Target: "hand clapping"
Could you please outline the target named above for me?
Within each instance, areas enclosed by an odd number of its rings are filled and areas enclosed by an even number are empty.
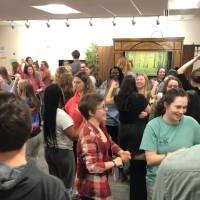
[[[121,153],[120,151],[120,156],[122,160],[123,163],[129,161],[131,159],[131,155],[129,151],[122,151]]]

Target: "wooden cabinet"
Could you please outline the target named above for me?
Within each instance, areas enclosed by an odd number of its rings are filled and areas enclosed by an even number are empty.
[[[125,39],[113,39],[114,55],[114,64],[116,64],[119,58],[123,56],[126,51],[163,51],[172,52],[171,66],[175,68],[176,68],[180,67],[182,63],[183,47],[183,42],[184,38],[182,37],[172,37],[170,38],[145,38]]]

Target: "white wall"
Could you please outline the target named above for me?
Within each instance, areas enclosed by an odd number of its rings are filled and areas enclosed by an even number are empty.
[[[91,42],[95,42],[100,46],[109,46],[113,44],[112,38],[123,38],[164,37],[185,37],[184,44],[191,44],[193,43],[198,44],[200,43],[199,26],[200,19],[195,18],[182,20],[178,19],[174,20],[170,18],[160,18],[161,23],[158,27],[155,23],[156,17],[151,17],[147,18],[136,18],[136,25],[132,27],[131,18],[116,18],[117,25],[113,28],[112,23],[112,18],[108,19],[92,19],[94,25],[91,28],[88,23],[90,19],[74,20],[69,20],[70,26],[68,29],[65,25],[65,20],[55,21],[50,21],[52,27],[47,28],[44,21],[30,21],[31,27],[28,29],[25,28],[24,23],[16,25],[15,29],[12,29],[8,26],[0,26],[0,65],[10,66],[10,61],[13,59],[18,59],[30,56],[35,60],[46,60],[49,62],[52,72],[57,68],[59,59],[72,59],[71,54],[72,50],[77,49],[81,51],[81,59],[84,59],[86,49],[90,46]]]

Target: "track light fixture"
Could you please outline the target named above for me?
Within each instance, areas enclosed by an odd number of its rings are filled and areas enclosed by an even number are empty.
[[[134,26],[136,23],[134,16],[131,21],[132,25]]]
[[[25,25],[25,26],[28,30],[30,28],[30,24],[28,20],[26,20]]]
[[[164,10],[164,16],[169,16],[169,9],[167,8],[165,9]]]
[[[51,26],[51,25],[49,21],[49,19],[46,23],[47,28],[50,28]]]
[[[11,21],[10,24],[11,29],[14,29],[15,27],[14,21]]]
[[[90,26],[93,26],[92,18],[90,18],[89,23]]]
[[[115,18],[114,16],[112,22],[113,26],[116,26]]]
[[[156,25],[160,25],[160,23],[159,16],[158,16],[156,21]]]
[[[68,21],[68,19],[66,19],[65,25],[67,26],[65,27],[70,27],[70,25]]]

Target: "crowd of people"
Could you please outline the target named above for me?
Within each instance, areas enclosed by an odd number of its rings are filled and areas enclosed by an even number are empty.
[[[173,185],[184,188],[183,184],[173,183],[164,176],[167,172],[170,177],[176,181],[172,174],[173,168],[168,172],[168,167],[174,166],[176,155],[182,164],[185,156],[180,153],[186,152],[186,161],[190,162],[190,152],[196,153],[191,159],[195,159],[199,146],[193,148],[200,143],[200,68],[192,71],[189,81],[184,74],[200,57],[196,56],[178,69],[167,72],[164,66],[158,68],[157,76],[151,79],[145,74],[135,74],[133,64],[125,58],[121,58],[116,66],[110,68],[108,78],[99,86],[93,73],[94,66],[88,65],[79,61],[80,52],[76,50],[71,53],[74,61],[71,65],[67,63],[57,69],[53,77],[47,61],[42,61],[40,65],[28,56],[20,65],[17,61],[12,63],[12,75],[8,74],[6,67],[0,67],[0,163],[0,199],[16,199],[13,192],[19,195],[17,199],[32,199],[31,195],[37,194],[38,199],[69,199],[73,198],[85,200],[111,200],[112,196],[109,184],[109,176],[118,171],[120,180],[130,184],[130,200],[164,200],[166,195],[165,180],[169,182],[169,194],[176,199],[190,199],[187,194],[182,195],[180,191],[173,189]],[[34,163],[41,145],[45,147],[45,158],[48,165],[49,173],[57,178],[44,174],[36,167]],[[199,194],[200,190],[195,189],[195,183],[188,188]],[[193,178],[192,174],[186,174],[188,180]],[[174,171],[178,173],[178,169],[183,170],[185,166],[181,166]],[[40,184],[41,188],[35,188],[36,184]],[[186,164],[186,170],[191,168]],[[180,173],[179,183],[182,180]],[[47,189],[51,190],[48,195]],[[34,178],[32,172],[36,173]]]

